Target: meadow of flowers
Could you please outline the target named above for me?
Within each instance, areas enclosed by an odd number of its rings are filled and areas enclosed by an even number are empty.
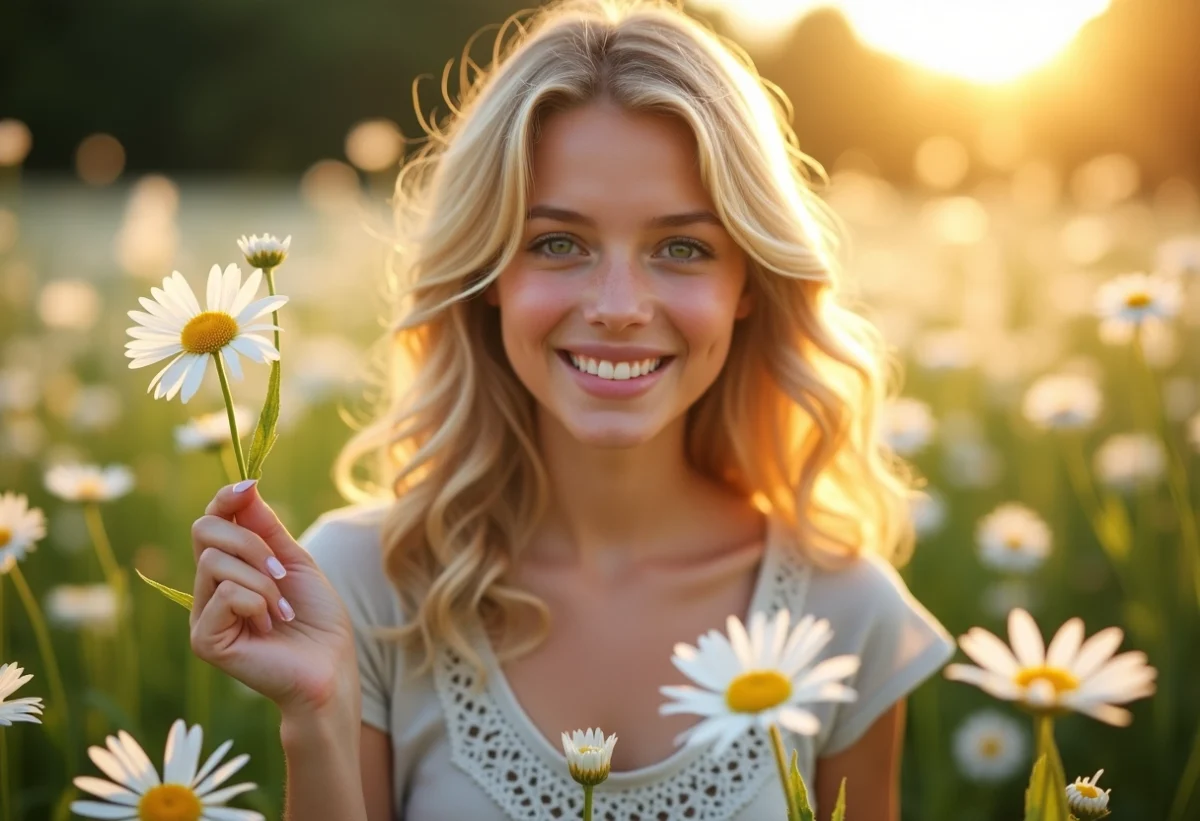
[[[961,640],[955,663],[910,699],[903,782],[905,818],[992,821],[1023,817],[1031,770],[1051,731],[1058,744],[1041,773],[1077,817],[1191,819],[1200,812],[1200,552],[1200,476],[1200,197],[1180,180],[1149,189],[1126,158],[1107,155],[1067,173],[1035,161],[971,177],[929,173],[917,189],[900,191],[851,157],[835,166],[826,195],[848,227],[847,264],[864,310],[881,326],[905,368],[904,386],[882,421],[884,435],[929,483],[912,508],[920,544],[903,573],[915,595]],[[344,165],[327,160],[295,184],[176,182],[157,175],[109,188],[22,180],[16,167],[0,168],[0,664],[0,790],[0,821],[67,818],[226,819],[279,818],[284,774],[273,705],[191,656],[186,612],[134,574],[189,592],[193,573],[188,529],[218,486],[247,476],[274,359],[280,362],[278,440],[262,470],[262,493],[295,534],[340,501],[330,481],[331,458],[376,388],[366,366],[376,352],[386,250],[384,197]],[[208,328],[206,356],[172,364],[182,323],[207,301],[243,321],[237,333]],[[733,672],[715,677],[711,637],[677,649],[676,665],[703,687],[734,688]],[[796,679],[791,695],[827,701],[852,696],[853,658],[823,668],[828,679]],[[237,237],[263,228],[295,237],[273,277],[256,275],[254,238],[238,246]],[[585,785],[613,745],[597,731],[563,737]],[[727,739],[731,724],[712,723],[710,692],[677,688],[670,709],[710,716],[695,734],[705,741]],[[803,708],[760,701],[744,709],[800,733],[808,727]],[[821,628],[809,621],[777,662],[806,668]],[[759,623],[733,645],[783,647],[781,623]]]

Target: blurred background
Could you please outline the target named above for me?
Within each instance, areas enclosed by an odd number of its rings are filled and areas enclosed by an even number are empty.
[[[1160,672],[1158,695],[1133,705],[1133,727],[1119,730],[1078,715],[1057,724],[1068,780],[1104,768],[1116,818],[1200,819],[1200,700],[1195,689],[1200,603],[1189,585],[1200,558],[1189,541],[1200,441],[1200,3],[1195,0],[697,0],[686,7],[735,41],[792,101],[800,146],[830,173],[820,190],[848,225],[850,279],[906,369],[902,396],[885,418],[886,434],[928,481],[928,497],[912,509],[921,542],[904,575],[917,596],[957,636],[975,624],[1001,634],[1010,607],[1030,608],[1047,637],[1071,615],[1084,617],[1088,634],[1115,624]],[[279,817],[282,772],[273,707],[190,657],[186,613],[133,578],[126,599],[114,598],[98,545],[107,538],[121,567],[191,590],[190,524],[231,471],[228,445],[179,434],[191,416],[223,408],[215,376],[187,406],[145,396],[150,371],[125,368],[126,312],[175,269],[200,290],[211,264],[243,263],[235,239],[259,231],[294,237],[276,283],[286,295],[281,438],[267,465],[262,491],[296,535],[341,500],[330,480],[330,462],[373,396],[366,365],[381,331],[389,195],[401,160],[421,142],[413,82],[423,116],[445,114],[439,78],[476,32],[472,56],[486,64],[496,24],[523,6],[498,0],[148,3],[11,0],[0,16],[0,490],[23,494],[48,517],[46,540],[19,565],[48,621],[72,715],[55,725],[44,641],[0,561],[0,662],[17,661],[36,677],[17,694],[47,697],[47,727],[0,728],[8,787],[0,780],[0,821],[62,818],[73,775],[96,774],[84,751],[121,727],[140,739],[155,762],[176,716],[205,725],[205,754],[227,737],[252,758],[244,773],[261,787],[233,803]],[[911,698],[904,770],[904,818],[997,821],[1020,816],[1031,756],[1028,717],[937,676]],[[1132,343],[1128,327],[1096,316],[1097,294],[1118,275],[1141,271],[1167,278],[1179,295]],[[129,465],[133,489],[97,507],[66,502],[44,487],[47,467],[71,461]],[[1075,409],[1083,423],[1056,431],[1028,398],[1038,381],[1057,374],[1077,378],[1055,402]],[[250,366],[233,396],[255,412],[261,406],[267,369]],[[1029,513],[997,538],[995,511],[1011,503]],[[1007,540],[1017,561],[989,559],[988,538]]]

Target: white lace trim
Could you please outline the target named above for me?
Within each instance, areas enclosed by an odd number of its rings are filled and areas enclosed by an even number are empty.
[[[443,707],[453,762],[473,778],[512,821],[549,821],[577,818],[582,808],[582,791],[563,767],[553,767],[528,742],[488,689],[476,693],[474,668],[447,648],[442,651],[434,672],[435,686]],[[594,818],[606,821],[669,821],[676,818],[697,821],[728,821],[750,802],[766,780],[776,775],[768,736],[757,728],[750,728],[718,759],[707,750],[653,783],[615,790],[611,781],[597,788],[593,797]],[[763,560],[772,562],[761,600],[770,614],[786,606],[794,610],[803,600],[809,575],[807,565],[791,550],[772,545]]]

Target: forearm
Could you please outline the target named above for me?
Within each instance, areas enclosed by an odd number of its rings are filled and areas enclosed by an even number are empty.
[[[286,762],[286,791],[284,821],[366,821],[367,817],[362,787],[360,756],[361,721],[356,705],[351,703],[317,716],[291,717],[285,715],[281,727],[281,739]]]

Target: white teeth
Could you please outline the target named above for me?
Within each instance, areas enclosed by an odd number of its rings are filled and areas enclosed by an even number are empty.
[[[570,360],[577,369],[604,379],[619,380],[626,380],[649,374],[658,368],[662,362],[662,358],[653,358],[631,362],[614,362],[606,360],[598,360],[568,352]]]

